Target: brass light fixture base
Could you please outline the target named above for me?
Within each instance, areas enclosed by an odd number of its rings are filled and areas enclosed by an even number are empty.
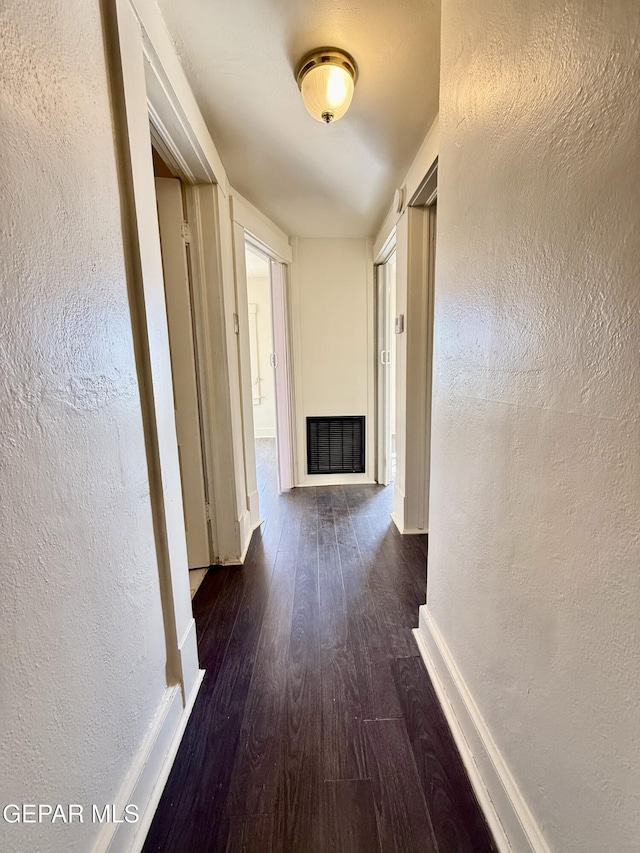
[[[351,76],[355,86],[358,76],[358,67],[353,57],[347,52],[335,47],[324,47],[317,48],[305,54],[298,64],[296,71],[296,78],[299,89],[302,89],[302,81],[306,75],[312,68],[326,63],[343,67]]]

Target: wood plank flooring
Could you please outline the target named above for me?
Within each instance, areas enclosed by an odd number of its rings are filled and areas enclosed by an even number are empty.
[[[279,496],[276,490],[274,441],[257,440],[258,478],[263,525],[252,541],[245,567],[211,568],[193,601],[205,678],[143,851],[229,853],[488,853],[496,851],[411,634],[426,590],[426,537],[400,537],[389,517],[392,489],[372,486],[302,488]]]

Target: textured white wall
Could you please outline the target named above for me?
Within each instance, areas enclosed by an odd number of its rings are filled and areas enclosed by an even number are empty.
[[[634,0],[570,0],[566,3],[444,0],[443,10],[436,316],[428,606],[537,821],[554,853],[633,853],[640,843],[640,546],[640,288],[639,185],[640,18]]]
[[[296,239],[292,285],[293,295],[294,351],[293,366],[296,383],[296,405],[298,436],[299,479],[304,482],[306,467],[306,417],[328,415],[366,415],[368,450],[372,447],[374,428],[372,413],[373,395],[371,372],[373,361],[372,336],[372,260],[370,242],[363,239]],[[333,475],[331,482],[340,482],[340,476]],[[317,481],[319,477],[310,477],[309,483]]]
[[[270,358],[273,348],[270,281],[268,277],[255,277],[248,274],[247,281],[248,301],[256,306],[257,341],[258,345],[257,357],[260,377],[260,394],[262,398],[260,404],[253,407],[254,429],[256,437],[276,437],[275,383],[274,378],[274,371],[270,362]]]
[[[0,97],[3,138],[0,178],[4,201],[0,209],[0,456],[1,460],[0,639],[3,663],[0,672],[0,803],[112,803],[165,692],[165,648],[140,407],[124,269],[119,198],[98,2],[48,3],[46,9],[31,0],[7,0],[0,15],[4,59],[0,67]],[[0,847],[3,851],[88,851],[99,825],[10,826],[0,820]]]

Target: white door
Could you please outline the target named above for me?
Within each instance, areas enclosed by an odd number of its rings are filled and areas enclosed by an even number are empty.
[[[378,435],[377,458],[377,479],[380,484],[387,485],[395,478],[395,336],[394,332],[395,296],[395,251],[386,262],[377,266],[377,341],[377,374],[378,378],[377,399],[377,429]]]
[[[210,554],[203,461],[192,311],[192,303],[181,185],[177,178],[155,178],[170,348],[176,424],[189,569],[210,566]]]
[[[288,342],[287,286],[286,265],[272,260],[270,265],[271,271],[271,284],[273,339],[274,351],[272,363],[275,375],[276,421],[277,440],[278,482],[280,491],[293,488],[292,423],[292,418],[289,389],[290,385],[290,368]]]

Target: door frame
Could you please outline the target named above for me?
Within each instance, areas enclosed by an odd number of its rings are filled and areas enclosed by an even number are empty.
[[[275,431],[277,462],[277,488],[279,493],[294,487],[293,472],[293,428],[291,349],[289,315],[289,265],[277,259],[265,249],[264,245],[251,234],[245,230],[245,258],[248,250],[263,259],[268,264],[270,320],[270,340],[271,354],[275,356],[276,362],[272,362],[274,403],[276,424]],[[254,429],[254,444],[256,437]]]
[[[396,251],[395,234],[395,229],[386,245],[384,254],[378,257],[374,266],[375,294],[374,306],[375,316],[375,344],[374,348],[376,393],[375,398],[375,431],[376,453],[375,478],[379,484],[386,486],[391,482],[389,475],[390,460],[385,458],[387,449],[385,439],[386,434],[389,429],[389,402],[388,395],[383,383],[385,374],[382,359],[382,345],[386,340],[385,317],[388,324],[391,318],[386,317],[386,309],[381,305],[382,295],[381,291],[382,283],[382,277],[386,275],[384,269]],[[392,369],[396,371],[395,360]],[[385,297],[386,302],[386,286]]]
[[[252,529],[245,501],[245,453],[237,426],[241,422],[239,394],[235,400],[237,411],[235,419],[233,409],[233,376],[240,376],[236,336],[228,321],[237,304],[230,273],[233,260],[223,237],[230,201],[221,181],[201,182],[202,178],[213,174],[210,162],[192,142],[191,137],[183,133],[186,120],[169,122],[166,115],[174,106],[162,98],[166,89],[157,87],[155,63],[145,62],[151,142],[179,178],[184,190],[184,210],[189,239],[193,304],[193,330],[199,402],[207,516],[212,564],[235,565],[244,560]],[[147,42],[142,39],[146,59],[151,52]],[[154,100],[151,93],[155,93],[160,100]]]
[[[166,660],[166,686],[151,727],[115,796],[115,801],[140,803],[141,819],[137,825],[105,825],[96,840],[95,850],[132,849],[144,839],[204,675],[199,666],[196,631],[191,602],[174,407],[171,364],[149,124],[148,95],[143,44],[147,33],[131,0],[105,0],[101,7],[109,90],[113,119],[114,145],[118,175],[124,261],[148,475],[149,500],[153,525]]]
[[[276,435],[278,490],[280,492],[294,488],[295,452],[294,427],[293,383],[291,354],[292,350],[291,329],[289,318],[289,294],[290,270],[287,264],[271,259],[270,264],[270,280],[273,340],[276,359],[274,382],[276,401]],[[280,278],[280,282],[273,283],[276,278]],[[273,297],[277,289],[278,297]]]
[[[431,396],[431,375],[433,354],[434,256],[433,224],[429,208],[435,201],[437,192],[437,148],[430,137],[424,147],[423,158],[412,167],[411,181],[407,178],[404,195],[410,196],[388,219],[374,247],[374,261],[377,266],[388,258],[391,242],[395,235],[397,259],[396,314],[404,314],[404,330],[396,339],[396,475],[394,483],[394,504],[392,519],[402,534],[420,534],[428,532]]]
[[[375,422],[375,480],[382,485],[388,485],[388,481],[383,483],[383,467],[381,459],[383,451],[381,444],[383,436],[381,435],[380,422],[382,411],[385,405],[382,392],[381,377],[380,351],[381,337],[383,333],[381,326],[380,295],[380,281],[381,269],[390,259],[396,250],[396,230],[394,226],[374,262],[374,327],[375,331],[374,352]]]
[[[234,246],[235,224],[240,217],[254,231],[280,256],[291,252],[287,237],[230,187],[225,171],[156,8],[147,0],[115,0],[133,6],[140,25],[149,122],[153,144],[174,172],[183,182],[193,263],[194,317],[199,383],[202,395],[203,449],[206,473],[212,561],[224,565],[243,563],[254,529],[258,522],[253,484],[256,471],[245,438],[240,340],[243,335],[242,323],[234,323],[244,313],[238,308],[237,262]]]
[[[295,405],[291,366],[292,344],[290,330],[290,269],[293,257],[291,248],[285,234],[279,232],[258,213],[242,196],[232,190],[232,209],[236,291],[238,310],[238,342],[243,408],[243,433],[245,452],[245,477],[252,527],[257,527],[261,523],[256,468],[249,337],[249,323],[245,250],[247,245],[256,250],[272,263],[282,264],[284,268],[284,300],[285,326],[283,364],[287,393],[287,409],[283,424],[278,422],[278,437],[284,436],[284,441],[279,441],[278,477],[280,489],[293,487],[293,474],[295,464],[293,432]],[[290,483],[282,482],[282,470],[288,468],[290,472]]]
[[[185,187],[187,217],[192,234],[194,301],[199,301],[197,316],[198,361],[204,376],[202,413],[208,441],[205,446],[214,560],[224,564],[238,564],[250,538],[244,486],[244,458],[238,426],[241,422],[238,382],[237,343],[228,319],[235,307],[229,186],[227,176],[201,115],[157,7],[151,0],[106,0],[102,6],[121,195],[123,239],[139,383],[165,633],[168,686],[179,686],[185,708],[190,707],[203,675],[199,669],[195,625],[192,612],[174,409],[171,364],[152,158],[152,142]]]

